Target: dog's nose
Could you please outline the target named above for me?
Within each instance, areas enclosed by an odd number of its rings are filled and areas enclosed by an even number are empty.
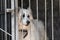
[[[31,21],[27,21],[27,26],[30,22]]]

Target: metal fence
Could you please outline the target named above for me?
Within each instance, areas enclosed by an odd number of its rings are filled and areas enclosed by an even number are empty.
[[[18,30],[18,26],[17,28],[18,25],[16,25],[17,19],[16,18],[16,14],[18,11],[18,0],[0,0],[0,40],[18,40],[18,32],[17,34]],[[51,0],[51,10],[52,18],[51,16],[52,20],[51,18],[52,22],[52,24],[51,22],[52,26],[52,40],[54,40],[54,32],[53,19],[53,0]],[[47,31],[47,0],[45,0],[45,31]],[[36,0],[36,10],[37,16],[37,20],[38,22],[38,18],[39,12],[38,14],[39,9],[38,11],[39,7],[39,2],[38,1],[40,0]],[[23,9],[23,1],[25,0],[21,0],[21,6]],[[31,9],[31,1],[29,0],[29,6]],[[15,11],[15,9],[16,9],[16,10]],[[12,10],[13,10],[13,11],[12,12]],[[12,21],[13,20],[15,21]],[[45,40],[46,40],[46,39],[45,38]]]
[[[0,0],[0,30],[1,34],[0,32],[1,36],[0,34],[0,40],[16,40],[16,30],[17,32],[16,27],[16,16],[15,18],[16,14],[15,16],[16,12],[14,12],[14,9],[17,7],[14,7],[18,5],[16,5],[17,1],[18,0]],[[15,4],[15,2],[16,2],[16,3]],[[12,10],[13,10],[13,11],[12,12]],[[13,19],[12,20],[12,18],[13,18]],[[12,21],[13,20],[15,21]]]

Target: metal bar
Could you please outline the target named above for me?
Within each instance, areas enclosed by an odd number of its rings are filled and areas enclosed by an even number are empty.
[[[47,3],[46,5],[47,1],[48,0],[45,0],[45,40],[47,40],[46,37],[47,32],[46,34],[47,30],[46,31],[47,28]]]
[[[29,0],[29,11],[31,8],[31,0]],[[31,25],[30,27],[30,40],[31,40]]]
[[[37,16],[37,27],[38,25],[38,0],[36,0],[36,4]],[[38,28],[37,29],[38,31]],[[38,39],[37,38],[37,40],[38,40]]]
[[[5,30],[7,33],[7,19],[6,8],[7,4],[6,6],[6,0],[5,1]],[[7,40],[7,34],[5,34],[5,40]]]
[[[23,0],[21,0],[21,3],[22,13],[23,15]],[[23,31],[22,32],[22,40],[23,40]],[[23,26],[22,25],[22,30],[23,30]]]
[[[29,9],[31,9],[31,0],[29,0]]]
[[[3,23],[2,18],[3,20],[2,16],[1,14],[1,25],[3,29]],[[2,40],[3,40],[3,31],[2,33]]]
[[[8,8],[7,7],[6,12],[13,12],[15,10],[13,9]]]
[[[12,34],[12,40],[15,40],[15,36],[14,25],[14,10],[10,13],[12,13],[11,16],[11,22]],[[14,9],[14,0],[11,0],[11,9]]]
[[[15,7],[16,11],[15,9],[16,17],[16,40],[19,40],[18,35],[19,35],[18,32],[18,21],[17,23],[18,19],[18,0],[15,0]]]
[[[51,6],[52,18],[52,40],[54,40],[54,31],[53,20],[53,0],[51,0]]]
[[[15,40],[16,40],[16,13],[14,11],[14,33],[15,35],[14,36]]]
[[[37,8],[36,6],[37,12],[37,22],[38,20],[38,0],[36,0],[36,4]]]
[[[15,10],[16,6],[16,5],[15,1],[17,0],[14,0],[14,10],[15,8],[14,13],[14,33],[15,35],[14,36],[15,40],[16,40],[16,8]]]
[[[11,34],[6,31],[4,31],[4,30],[0,28],[0,30],[6,34],[9,34],[7,35],[12,36]]]
[[[23,0],[21,0],[21,7],[23,10]]]

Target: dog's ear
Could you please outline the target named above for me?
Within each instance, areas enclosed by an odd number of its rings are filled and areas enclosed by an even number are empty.
[[[19,8],[19,12],[18,15],[19,23],[21,21],[21,17],[22,15],[21,10],[23,9]]]
[[[33,20],[32,12],[31,8],[28,7],[27,10],[29,10],[30,15],[30,19]]]
[[[21,8],[19,6],[18,9],[18,13],[19,13]]]
[[[29,10],[31,13],[31,8],[29,7],[26,9]]]
[[[30,15],[30,19],[33,20],[33,17],[31,13]]]

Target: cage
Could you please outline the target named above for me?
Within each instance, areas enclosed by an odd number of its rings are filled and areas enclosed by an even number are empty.
[[[16,16],[17,16],[18,11],[19,7],[26,8],[27,9],[29,5],[29,7],[32,9],[32,12],[33,12],[33,17],[34,19],[37,19],[37,22],[38,20],[42,20],[44,24],[45,31],[47,32],[47,36],[48,36],[49,40],[59,40],[59,37],[60,37],[59,35],[60,35],[60,34],[58,34],[59,33],[59,30],[57,30],[59,27],[60,26],[59,24],[60,22],[59,22],[59,19],[60,19],[60,14],[59,13],[60,13],[60,3],[59,3],[60,1],[59,0],[0,0],[0,40],[20,40],[18,39],[18,33],[17,32],[18,32],[18,24],[17,24],[17,19]],[[15,20],[13,21],[13,20]],[[56,32],[56,31],[58,31]],[[56,36],[58,36],[56,37]],[[57,20],[56,19],[57,19]],[[56,23],[55,23],[56,22]],[[58,25],[57,24],[58,24]],[[56,31],[55,30],[56,30]],[[58,33],[57,33],[58,32]],[[45,39],[46,40],[46,39]]]

